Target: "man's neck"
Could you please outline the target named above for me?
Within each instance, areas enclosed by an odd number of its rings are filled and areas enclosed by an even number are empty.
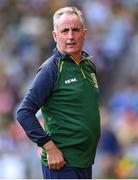
[[[78,57],[71,56],[71,58],[76,62],[74,63],[79,64],[81,59],[82,58]]]
[[[81,60],[82,56],[82,51],[81,53],[76,55],[77,54],[67,54],[78,64],[79,64]],[[64,55],[68,53],[62,52],[59,50],[58,50],[60,53]]]

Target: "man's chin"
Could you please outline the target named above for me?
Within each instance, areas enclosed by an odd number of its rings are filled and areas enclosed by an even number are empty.
[[[65,52],[70,55],[78,54],[78,51],[71,49],[70,49]]]

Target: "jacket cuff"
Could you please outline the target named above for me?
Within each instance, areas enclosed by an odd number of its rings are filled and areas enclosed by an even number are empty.
[[[37,144],[39,147],[43,147],[45,144],[51,140],[49,136],[47,134],[47,137],[39,141]]]

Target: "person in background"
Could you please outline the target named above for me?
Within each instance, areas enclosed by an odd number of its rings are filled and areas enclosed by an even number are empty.
[[[96,69],[89,55],[82,50],[87,30],[82,12],[76,7],[64,7],[56,11],[53,17],[53,25],[54,29],[52,33],[54,39],[56,43],[56,47],[53,52],[52,56],[44,62],[38,70],[32,84],[17,111],[17,119],[30,139],[39,146],[42,147],[42,151],[41,155],[43,175],[45,179],[92,179],[92,166],[94,162],[97,146],[100,136],[100,126],[99,103],[98,96],[99,98],[99,92],[96,77]],[[44,129],[40,124],[36,116],[36,112],[41,109],[44,121]]]

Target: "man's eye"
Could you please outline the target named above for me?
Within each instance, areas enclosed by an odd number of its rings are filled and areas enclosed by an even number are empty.
[[[80,32],[80,29],[78,28],[74,28],[73,31],[78,32]]]
[[[68,32],[68,29],[65,29],[61,32],[65,33]]]

